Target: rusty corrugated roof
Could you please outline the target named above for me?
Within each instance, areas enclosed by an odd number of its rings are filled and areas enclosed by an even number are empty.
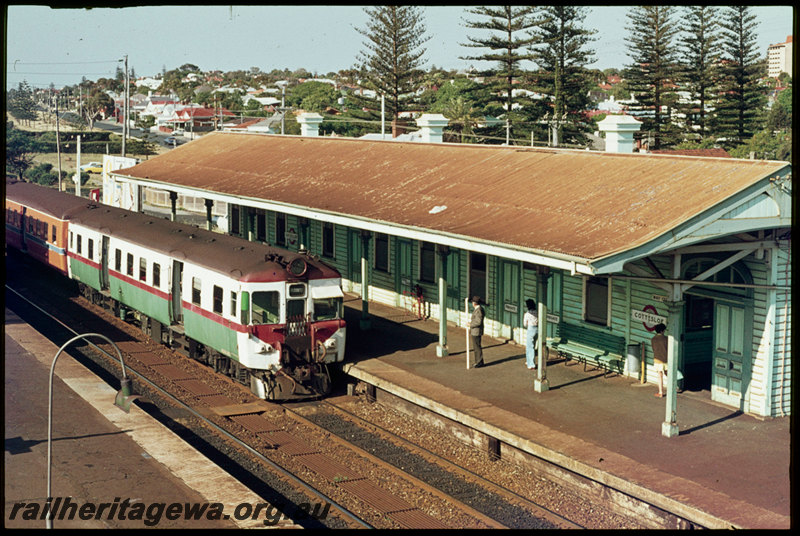
[[[463,236],[472,239],[592,260],[641,245],[790,165],[784,162],[605,153],[533,148],[370,141],[342,138],[278,136],[216,132],[128,169],[118,170],[116,174],[233,195],[262,199],[404,226],[410,226]],[[432,214],[431,209],[444,206],[448,208]]]

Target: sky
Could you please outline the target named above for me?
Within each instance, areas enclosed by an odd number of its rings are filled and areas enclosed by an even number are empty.
[[[125,55],[136,76],[152,76],[188,63],[198,66],[202,70],[247,70],[256,66],[263,72],[287,68],[292,71],[302,68],[320,76],[354,66],[365,39],[356,29],[364,28],[368,17],[360,5],[333,6],[327,5],[160,6],[156,5],[122,8],[57,8],[29,5],[10,5],[6,11],[6,88],[16,88],[24,79],[34,88],[77,84],[84,76],[90,80],[113,76]],[[465,27],[465,20],[476,20],[463,6],[423,6],[423,14],[429,40],[425,45],[425,69],[435,66],[447,69],[486,68],[488,64],[460,59],[481,50],[461,46],[469,36],[480,35]],[[628,6],[592,6],[584,27],[597,30],[596,60],[589,68],[621,68],[630,62],[625,42]],[[758,21],[758,48],[766,55],[767,45],[784,42],[793,33],[794,11],[790,4],[752,7]]]

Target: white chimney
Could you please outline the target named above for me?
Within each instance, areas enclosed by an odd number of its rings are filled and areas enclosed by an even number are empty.
[[[443,129],[448,125],[449,120],[441,114],[423,114],[415,121],[420,128],[421,141],[431,143],[441,143],[443,140]]]
[[[323,120],[322,116],[316,113],[307,113],[309,112],[298,115],[297,120],[300,124],[301,130],[301,136],[306,137],[313,137],[319,135],[319,126]]]
[[[597,124],[601,132],[605,132],[606,146],[605,151],[616,153],[632,153],[634,146],[634,133],[640,130],[642,123],[631,116],[627,115],[609,115]]]

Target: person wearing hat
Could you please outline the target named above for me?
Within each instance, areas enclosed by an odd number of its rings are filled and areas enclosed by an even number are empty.
[[[484,314],[484,310],[481,306],[481,298],[477,296],[472,297],[473,311],[470,323],[470,335],[472,339],[474,350],[472,362],[469,368],[478,368],[484,366],[481,343],[481,338],[483,334]]]

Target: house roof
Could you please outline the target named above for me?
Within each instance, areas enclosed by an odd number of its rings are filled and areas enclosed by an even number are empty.
[[[644,245],[747,189],[791,168],[784,162],[642,154],[616,154],[571,150],[451,144],[410,143],[339,138],[280,136],[216,132],[115,174],[148,183],[157,182],[255,200],[263,200],[355,219],[463,239],[468,243],[495,244],[548,257],[579,259],[587,263]]]

